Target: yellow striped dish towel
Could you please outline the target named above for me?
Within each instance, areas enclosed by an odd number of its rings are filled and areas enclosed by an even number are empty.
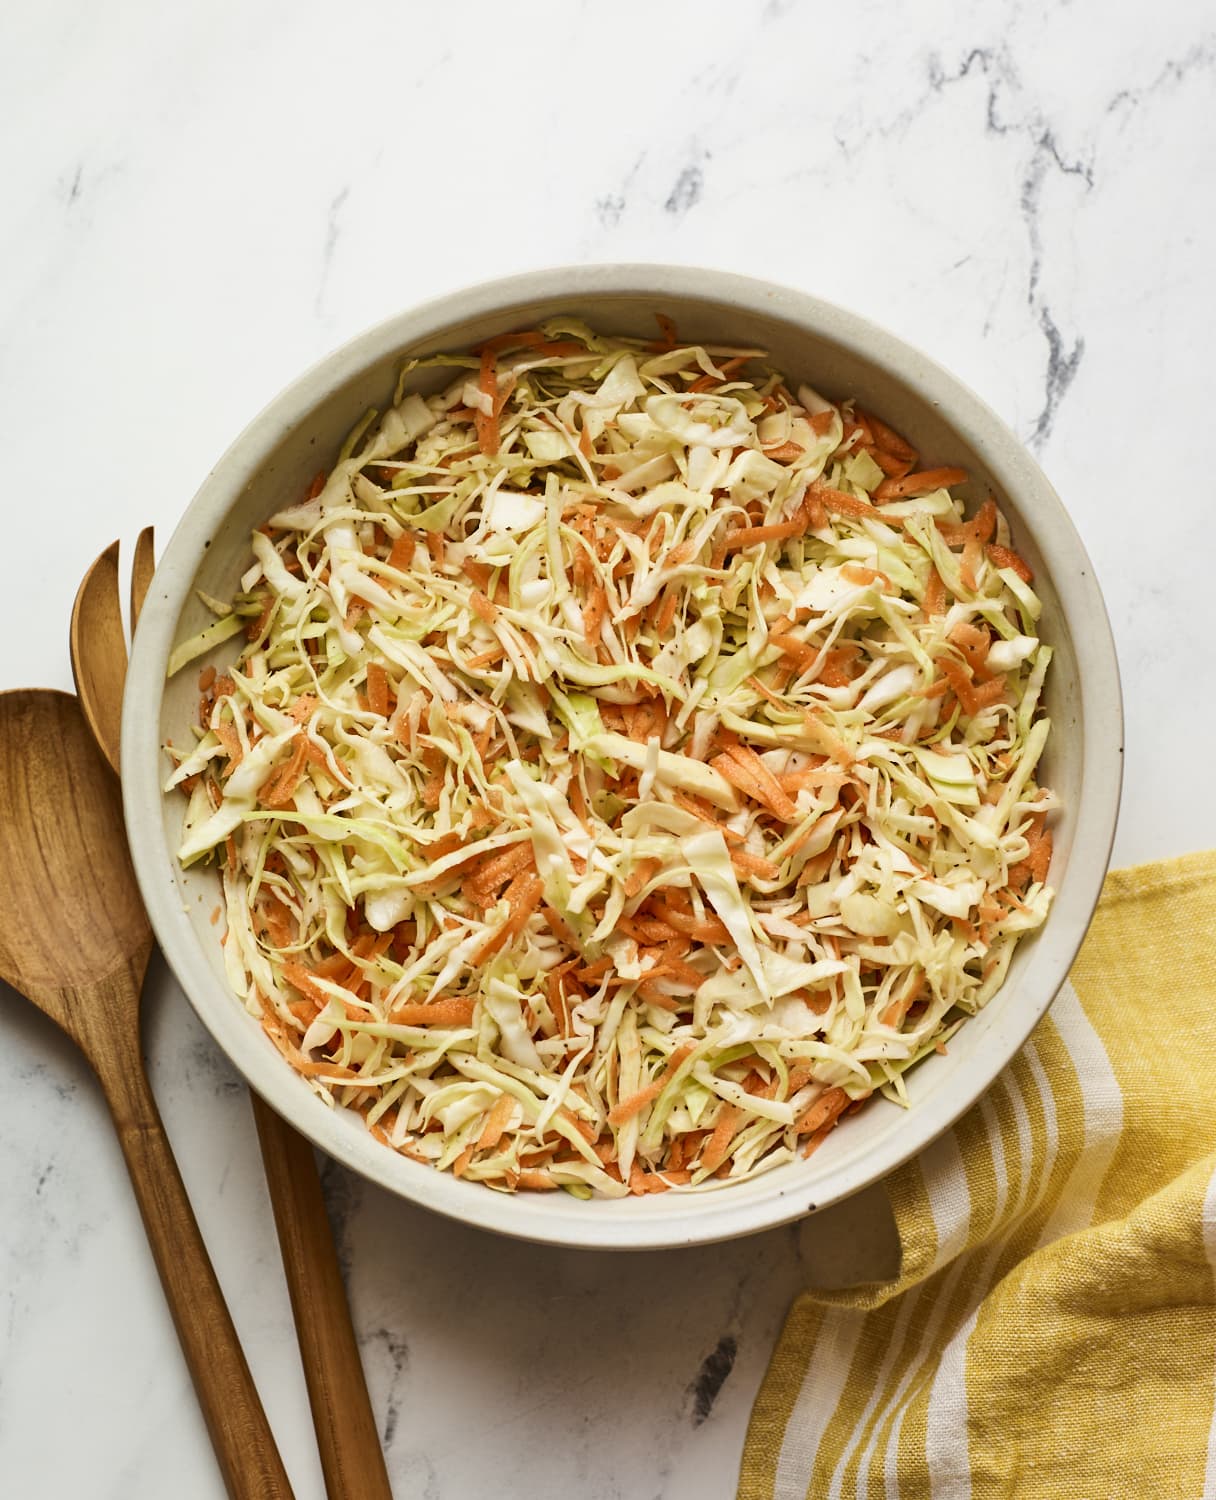
[[[953,1500],[1016,1497],[1020,1500],[1111,1500],[1216,1496],[1216,855],[1215,851],[1113,873],[1069,981],[1023,1051],[961,1123],[886,1183],[904,1251],[899,1280],[837,1293],[803,1293],[792,1306],[752,1414],[741,1470],[739,1500]]]

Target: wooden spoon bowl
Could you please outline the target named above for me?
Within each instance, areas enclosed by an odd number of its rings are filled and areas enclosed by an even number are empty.
[[[7,895],[0,927],[0,974],[48,1014],[89,1055],[98,1022],[97,1007],[87,1003],[92,986],[122,969],[131,979],[131,1012],[137,1015],[138,997],[152,945],[152,936],[131,865],[117,789],[100,758],[76,700],[64,694],[33,690],[0,694],[0,882]],[[62,893],[66,871],[70,871],[70,933],[64,931],[65,900],[48,899],[48,892]]]

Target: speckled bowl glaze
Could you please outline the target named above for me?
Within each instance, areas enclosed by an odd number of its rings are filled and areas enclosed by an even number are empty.
[[[128,834],[142,892],[163,951],[204,1024],[253,1088],[317,1146],[371,1180],[421,1205],[494,1231],[553,1244],[594,1248],[651,1249],[717,1241],[779,1225],[857,1192],[923,1149],[978,1099],[1021,1047],[1063,983],[1092,916],[1107,865],[1121,787],[1122,721],[1116,651],[1089,558],[1058,496],[1015,436],[968,388],[923,355],[880,328],[804,293],[729,274],[687,267],[626,265],[561,268],[481,284],[394,317],[345,345],[292,384],[236,440],[194,497],[163,556],[134,643],[123,716],[123,782]],[[182,872],[174,858],[184,806],[176,795],[163,795],[165,740],[186,741],[198,709],[194,671],[164,679],[170,648],[209,619],[194,590],[228,597],[248,561],[250,531],[332,461],[345,434],[365,408],[386,406],[402,356],[463,347],[559,313],[576,314],[607,333],[649,335],[657,310],[674,317],[684,339],[764,346],[777,367],[838,399],[853,395],[909,436],[929,460],[965,465],[972,497],[994,492],[1009,518],[1018,548],[1032,564],[1043,605],[1041,632],[1056,650],[1045,701],[1055,725],[1041,775],[1062,797],[1051,875],[1057,898],[1043,930],[1020,945],[999,995],[951,1039],[948,1055],[931,1057],[909,1075],[910,1110],[877,1099],[842,1125],[812,1157],[710,1192],[586,1202],[565,1193],[502,1195],[409,1160],[374,1141],[356,1115],[327,1107],[284,1062],[227,986],[212,912],[220,898],[217,875],[205,868]],[[442,373],[422,371],[415,385],[424,390],[442,383]]]

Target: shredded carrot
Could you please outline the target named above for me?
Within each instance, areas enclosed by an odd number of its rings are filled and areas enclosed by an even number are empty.
[[[631,1194],[642,1195],[666,1191],[673,1185],[682,1185],[691,1181],[691,1172],[662,1169],[646,1172],[636,1160],[631,1169],[629,1187]]]
[[[578,950],[578,939],[564,917],[550,906],[546,905],[542,908],[542,917],[553,933],[567,948]]]
[[[416,539],[413,533],[409,531],[403,531],[394,542],[388,559],[389,566],[397,571],[404,572],[410,568],[416,548]]]
[[[786,539],[799,534],[806,529],[804,520],[796,518],[785,522],[728,531],[724,539],[724,548],[727,553],[744,548],[776,540]]]
[[[855,674],[852,669],[855,658],[854,652],[848,647],[830,650],[826,654],[816,680],[824,686],[835,687],[847,686],[852,682]]]
[[[659,872],[662,863],[657,859],[643,859],[634,866],[624,883],[624,891],[627,898],[633,899],[652,878]]]
[[[803,1157],[809,1157],[819,1147],[836,1126],[837,1120],[832,1120],[810,1135],[803,1146]]]
[[[260,804],[272,809],[282,809],[291,801],[304,773],[307,760],[308,738],[302,731],[295,736],[292,756],[284,768],[277,774],[264,783],[258,794]]]
[[[559,1034],[564,1038],[571,1036],[570,1004],[565,993],[563,975],[551,971],[545,981],[547,998]]]
[[[973,717],[977,711],[977,703],[975,689],[969,673],[963,665],[949,657],[939,657],[936,665],[950,685],[958,699],[960,707],[966,716]]]
[[[997,506],[994,499],[990,494],[974,517],[971,523],[974,535],[982,544],[990,542],[995,532],[998,518]]]
[[[291,1058],[292,1066],[303,1075],[333,1079],[349,1080],[357,1078],[357,1073],[352,1069],[327,1061],[313,1061],[299,1055]]]
[[[489,565],[478,562],[472,558],[467,557],[460,563],[461,572],[480,590],[486,590],[489,586],[493,570]]]
[[[428,810],[433,811],[437,810],[441,801],[445,778],[443,769],[438,767],[429,774],[422,787],[421,794],[423,804]]]
[[[469,878],[468,887],[480,898],[488,897],[521,872],[535,867],[535,856],[530,840],[524,840],[495,851],[487,856],[485,863]]]
[[[685,999],[671,995],[659,988],[654,978],[647,974],[638,982],[636,993],[645,1003],[671,1013],[675,1013],[687,1008],[689,1002]]]
[[[1004,698],[1007,686],[1004,676],[1000,676],[992,679],[975,687],[973,693],[975,711],[999,702]]]
[[[873,444],[873,434],[863,420],[852,420],[842,412],[843,435],[839,451],[855,451],[862,448],[870,448]]]
[[[802,671],[809,670],[817,661],[819,653],[812,647],[785,633],[769,635],[769,643],[776,648]]]
[[[957,547],[965,544],[969,539],[982,543],[990,541],[995,530],[997,513],[994,500],[990,496],[970,520],[954,523],[937,517],[935,524],[939,533],[948,546]]]
[[[584,636],[589,645],[594,645],[598,639],[607,609],[607,596],[604,584],[597,580],[592,590],[590,599],[583,609]]]
[[[635,938],[640,944],[647,945],[681,942],[687,948],[687,942],[668,924],[646,914],[644,908],[640,907],[633,915],[622,914],[617,923],[617,930]]]
[[[506,654],[505,648],[499,646],[466,660],[464,666],[468,669],[475,671],[494,665],[503,660]]]
[[[880,447],[873,447],[867,450],[886,478],[899,479],[905,477],[911,470],[912,466],[911,462],[897,457],[888,451]]]
[[[248,641],[256,641],[263,635],[267,628],[277,602],[273,595],[267,595],[264,599],[260,613],[246,628],[245,634]]]
[[[273,893],[269,899],[269,904],[265,913],[266,928],[275,947],[281,950],[290,946],[296,940],[295,923],[288,908]]]
[[[539,905],[543,894],[543,882],[536,876],[523,871],[513,879],[505,895],[511,912],[501,928],[489,935],[473,953],[471,961],[479,966],[522,931],[528,920]]]
[[[862,586],[878,583],[883,590],[889,590],[892,582],[886,574],[878,570],[854,563],[844,563],[840,569],[840,574],[847,581]]]
[[[315,964],[310,974],[313,979],[322,978],[336,980],[342,975],[348,972],[350,965],[349,960],[344,952],[336,952],[325,959]]]
[[[221,720],[213,726],[213,731],[224,747],[228,760],[230,770],[235,769],[240,763],[244,754],[240,739],[234,724],[226,720]]]
[[[664,1166],[657,1169],[656,1174],[657,1178],[668,1186],[679,1186],[688,1185],[692,1179],[692,1170],[677,1167],[673,1165],[669,1166]]]
[[[892,1027],[899,1027],[914,1003],[920,998],[927,986],[927,981],[924,970],[914,971],[909,982],[905,985],[904,992],[887,1006],[881,1017],[882,1024]]]
[[[756,752],[743,745],[735,745],[709,763],[729,782],[754,800],[759,802],[785,823],[797,819],[797,808]]]
[[[471,1024],[474,1014],[476,1002],[473,998],[450,998],[421,1003],[402,1003],[395,1006],[389,1014],[390,1024],[415,1027],[430,1026],[453,1027],[465,1027]]]
[[[512,1095],[503,1092],[498,1098],[488,1114],[486,1122],[476,1143],[476,1151],[491,1150],[496,1147],[505,1132],[516,1102]]]
[[[717,828],[728,844],[743,842],[744,835],[722,823],[720,810],[712,808],[702,800],[692,795],[676,789],[671,793],[674,803],[700,820]]]
[[[647,979],[669,978],[691,986],[695,991],[705,982],[706,976],[686,962],[668,947],[662,953],[657,964],[646,973]],[[658,950],[647,950],[654,953]]]
[[[825,765],[777,775],[778,782],[787,793],[793,793],[804,788],[830,788],[842,786],[850,779],[845,772],[829,769]]]
[[[1032,847],[1028,862],[1032,879],[1037,882],[1045,882],[1052,857],[1053,838],[1050,831],[1043,830],[1039,834]]]
[[[883,479],[874,492],[875,498],[882,501],[921,496],[942,488],[947,488],[967,482],[967,471],[962,468],[947,466],[908,474],[899,479]]]
[[[864,414],[858,410],[857,415],[863,418],[870,430],[877,447],[901,460],[913,463],[918,459],[917,451],[896,431],[867,410]]]
[[[796,1122],[794,1127],[797,1134],[803,1134],[816,1131],[826,1124],[834,1122],[850,1103],[850,1097],[843,1088],[833,1087],[824,1091],[808,1108]]]
[[[389,691],[387,674],[383,665],[377,662],[368,664],[366,677],[368,702],[372,712],[382,717],[387,717],[389,713]]]
[[[992,642],[988,632],[968,622],[959,622],[949,633],[947,637],[959,650],[973,674],[982,671]]]
[[[814,1075],[813,1069],[807,1064],[797,1064],[789,1070],[786,1090],[787,1098],[791,1098],[796,1094],[812,1080]]]
[[[806,450],[799,444],[791,440],[786,440],[779,444],[763,449],[765,456],[775,461],[785,463],[794,461],[803,455]]]
[[[524,1170],[519,1173],[518,1180],[518,1186],[529,1191],[553,1191],[558,1189],[559,1185],[548,1170]]]
[[[815,501],[826,511],[850,517],[859,518],[873,517],[881,520],[873,505],[866,501],[816,481],[808,487],[805,503]]]
[[[1010,568],[1022,581],[1028,584],[1034,583],[1034,571],[1016,551],[994,543],[989,543],[984,550],[995,568]]]
[[[657,918],[681,933],[696,940],[713,945],[722,945],[730,942],[729,934],[724,924],[716,918],[699,920],[689,913],[678,911],[666,901],[652,897],[650,904]]]
[[[289,984],[301,994],[321,1008],[327,1006],[330,996],[315,981],[315,977],[301,964],[294,962],[284,962],[283,967],[283,976]]]
[[[1052,834],[1043,828],[1043,816],[1038,815],[1026,835],[1028,850],[1026,858],[1008,870],[1009,894],[1016,890],[1024,890],[1028,884],[1045,882],[1052,855]],[[1024,903],[1015,900],[1013,904],[1024,911]]]
[[[656,630],[659,636],[665,635],[672,625],[679,603],[678,594],[670,589],[666,594],[656,624]]]
[[[731,851],[731,861],[733,866],[742,873],[754,875],[762,879],[775,880],[780,877],[780,867],[766,859],[738,849]]]
[[[515,347],[534,348],[546,342],[545,335],[538,330],[516,330],[497,335],[473,347],[472,352],[480,356],[487,353],[494,355]]]
[[[474,612],[485,622],[491,623],[498,619],[499,612],[498,607],[479,589],[474,589],[470,596],[470,603]]]
[[[724,1161],[743,1113],[739,1106],[724,1103],[719,1112],[717,1122],[701,1154],[700,1167],[708,1175],[716,1171]]]
[[[658,1096],[686,1059],[695,1049],[696,1043],[688,1042],[675,1049],[661,1072],[653,1082],[609,1110],[607,1118],[610,1125],[619,1126],[639,1113]]]

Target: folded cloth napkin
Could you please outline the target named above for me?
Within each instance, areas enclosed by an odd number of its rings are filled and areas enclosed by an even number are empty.
[[[739,1500],[956,1497],[1091,1500],[1216,1496],[1216,855],[1215,851],[1112,873],[1071,978],[1023,1051],[957,1126],[886,1183],[904,1251],[898,1280],[836,1293],[803,1293],[792,1306],[753,1411],[741,1469]]]

